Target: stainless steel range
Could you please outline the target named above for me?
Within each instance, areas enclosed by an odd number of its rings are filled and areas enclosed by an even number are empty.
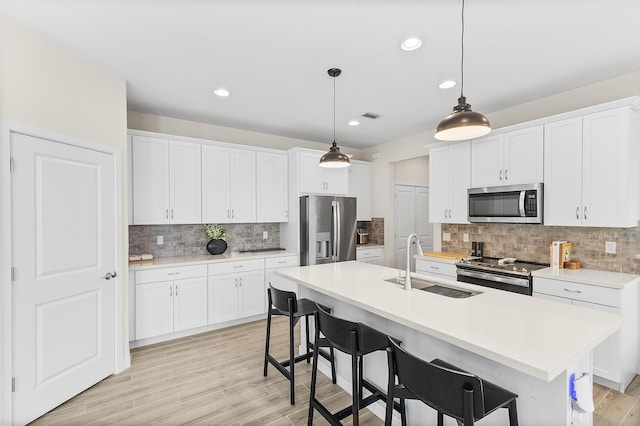
[[[500,259],[496,258],[485,257],[483,258],[467,258],[456,262],[457,272],[457,281],[469,283],[527,295],[532,295],[532,279],[531,272],[538,269],[548,267],[548,265],[531,262],[519,261],[513,258],[504,258]]]

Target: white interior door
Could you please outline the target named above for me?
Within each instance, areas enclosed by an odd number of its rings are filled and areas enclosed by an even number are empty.
[[[115,261],[114,159],[112,155],[43,139],[12,133],[11,138],[11,154],[15,162],[15,170],[12,174],[12,225],[13,233],[12,256],[15,273],[13,288],[13,368],[15,383],[13,398],[13,424],[24,424],[38,417],[114,372],[114,345],[115,279],[105,279],[107,273],[114,273]]]
[[[415,189],[416,221],[416,234],[419,236],[421,245],[424,252],[429,252],[433,251],[433,226],[430,222],[429,213],[429,188],[425,187],[416,187]]]

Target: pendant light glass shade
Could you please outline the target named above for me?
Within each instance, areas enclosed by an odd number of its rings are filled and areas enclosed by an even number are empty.
[[[463,96],[459,98],[459,104],[453,108],[453,112],[443,120],[439,124],[436,131],[435,138],[439,140],[448,141],[464,140],[468,139],[477,138],[488,134],[491,130],[490,122],[483,114],[472,111],[470,105],[466,103],[466,98]]]
[[[335,84],[335,78],[341,74],[341,70],[337,68],[330,68],[327,72],[334,80],[334,102],[333,115],[334,121],[333,126],[334,140],[328,152],[322,156],[319,162],[320,167],[329,168],[342,168],[351,166],[349,158],[346,154],[341,153],[339,148],[335,140],[335,121],[336,123],[335,114],[336,107]]]
[[[466,99],[463,94],[464,80],[464,0],[462,0],[462,23],[461,52],[461,91],[458,103],[453,109],[452,113],[439,123],[434,136],[437,140],[450,141],[464,140],[481,137],[487,134],[491,131],[491,126],[489,120],[482,114],[471,110],[471,105],[466,103]]]

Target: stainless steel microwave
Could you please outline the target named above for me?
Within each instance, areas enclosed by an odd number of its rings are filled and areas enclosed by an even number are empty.
[[[476,188],[468,189],[468,221],[474,223],[512,223],[543,224],[543,183],[531,184]]]

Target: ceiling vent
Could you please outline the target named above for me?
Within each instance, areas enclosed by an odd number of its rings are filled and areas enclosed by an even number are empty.
[[[363,117],[371,119],[376,119],[380,117],[380,115],[378,114],[368,112],[364,114],[362,114],[362,118]]]

